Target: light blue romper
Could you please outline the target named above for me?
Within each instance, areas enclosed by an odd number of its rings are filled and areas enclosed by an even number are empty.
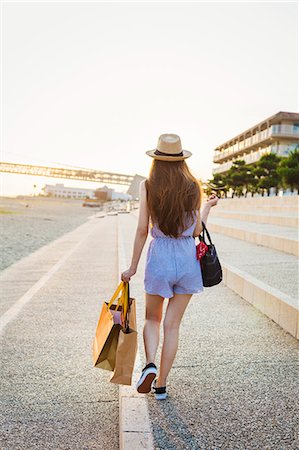
[[[150,233],[153,238],[150,242],[147,253],[144,280],[144,289],[146,293],[157,295],[167,298],[173,297],[174,293],[183,294],[191,294],[198,293],[203,291],[203,283],[200,263],[196,256],[196,246],[193,234],[196,225],[198,210],[193,212],[194,222],[181,233],[180,237],[176,238],[165,235],[155,223],[150,225]],[[186,226],[190,225],[187,222]]]

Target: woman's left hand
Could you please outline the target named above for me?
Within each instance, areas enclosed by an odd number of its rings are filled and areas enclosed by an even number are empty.
[[[129,269],[121,273],[121,280],[125,282],[129,282],[131,277],[136,273],[136,270],[129,268]]]
[[[217,205],[217,203],[219,199],[219,197],[215,194],[211,194],[208,199],[206,203],[210,205],[211,207]]]

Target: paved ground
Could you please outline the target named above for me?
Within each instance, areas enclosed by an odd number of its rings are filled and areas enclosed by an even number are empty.
[[[0,197],[0,271],[55,239],[74,229],[86,221],[88,216],[94,214],[96,208],[90,208],[82,207],[83,200],[75,199],[52,198],[35,196],[37,197],[27,197],[23,199],[4,197]]]
[[[203,293],[194,295],[184,317],[180,334],[180,346],[175,363],[169,378],[169,399],[164,402],[156,402],[152,396],[148,395],[150,416],[154,432],[155,448],[176,450],[187,449],[295,449],[299,448],[298,433],[299,413],[297,401],[298,391],[298,341],[222,284],[211,288],[206,288]],[[140,317],[143,317],[143,266],[145,259],[145,249],[138,272],[132,280],[132,293],[138,297]],[[129,255],[131,250],[133,234],[128,226],[126,246]],[[141,357],[144,362],[140,326],[140,345]],[[132,227],[136,227],[137,219],[131,214]]]
[[[65,246],[72,247],[90,231],[93,232],[79,247],[45,285],[34,296],[15,319],[8,324],[2,337],[1,375],[2,379],[2,413],[3,419],[1,448],[7,450],[28,449],[72,449],[118,449],[118,386],[111,384],[107,381],[108,373],[92,367],[91,352],[91,344],[102,302],[117,283],[116,216],[103,219],[95,219],[83,225],[72,234],[67,235]],[[28,258],[26,270],[23,266],[23,277],[27,273],[28,284],[37,267],[36,258],[31,272]],[[41,271],[44,264],[51,265],[52,251],[47,262],[45,252],[40,261]],[[8,286],[4,283],[2,287],[2,294]]]
[[[60,256],[86,238],[57,271],[24,307],[18,316],[8,324],[2,337],[3,421],[3,436],[1,448],[9,450],[26,449],[91,449],[116,450],[118,446],[118,387],[109,383],[109,373],[93,368],[91,363],[91,344],[101,304],[118,284],[117,269],[116,226],[119,220],[128,261],[130,261],[137,220],[133,213],[99,219],[92,219],[58,242]],[[296,439],[299,415],[296,400],[298,392],[298,342],[291,336],[221,284],[193,296],[182,323],[180,348],[169,379],[169,400],[158,403],[149,394],[148,401],[156,449],[278,449],[298,449],[299,443]],[[54,244],[49,249],[48,260],[46,250],[7,269],[2,276],[2,293],[7,292],[9,298],[4,307],[4,312],[18,299],[17,290],[12,289],[13,270],[18,271],[28,289],[57,261]],[[131,295],[137,299],[139,347],[143,364],[142,330],[144,314],[144,295],[143,286],[144,264],[150,237],[144,249],[138,272],[131,280]]]

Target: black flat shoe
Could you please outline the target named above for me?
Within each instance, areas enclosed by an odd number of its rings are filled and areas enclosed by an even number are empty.
[[[149,393],[151,390],[151,386],[157,374],[157,368],[155,364],[154,363],[150,363],[146,365],[142,371],[142,373],[139,380],[136,385],[137,391],[140,393]]]
[[[153,392],[156,399],[159,400],[165,400],[167,397],[166,386],[162,387],[156,387],[156,379],[155,379],[152,385],[152,392]]]

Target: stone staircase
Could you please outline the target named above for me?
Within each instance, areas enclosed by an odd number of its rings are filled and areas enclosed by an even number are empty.
[[[243,298],[269,317],[292,335],[299,338],[298,291],[298,196],[291,197],[249,198],[219,199],[217,207],[212,208],[207,222],[207,226],[217,250],[223,269],[223,282]]]

